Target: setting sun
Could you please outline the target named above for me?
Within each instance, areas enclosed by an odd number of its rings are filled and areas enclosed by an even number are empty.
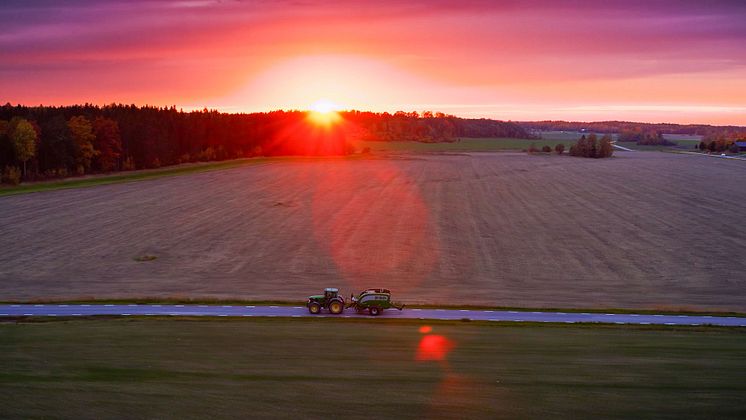
[[[310,106],[312,111],[325,114],[337,111],[339,107],[335,103],[325,99],[322,99],[317,101]]]
[[[327,126],[331,125],[339,121],[341,118],[337,112],[339,108],[334,102],[324,99],[320,99],[312,104],[308,117],[313,122],[320,125]]]

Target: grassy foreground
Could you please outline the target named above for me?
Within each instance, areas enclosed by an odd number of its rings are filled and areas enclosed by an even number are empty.
[[[736,329],[685,329],[513,326],[464,323],[435,323],[427,335],[420,332],[422,324],[414,322],[358,321],[325,319],[307,320],[279,318],[245,321],[126,319],[0,324],[0,417],[133,418],[275,417],[296,418],[539,418],[743,418],[746,413],[746,385],[741,377],[746,368],[746,334]]]
[[[268,162],[270,158],[248,158],[225,161],[205,163],[179,165],[160,169],[141,170],[128,172],[120,172],[109,175],[99,175],[77,178],[70,178],[59,180],[23,184],[16,186],[0,186],[0,196],[11,195],[43,191],[86,187],[143,180],[171,176],[190,174],[215,170],[228,169],[242,166]]]

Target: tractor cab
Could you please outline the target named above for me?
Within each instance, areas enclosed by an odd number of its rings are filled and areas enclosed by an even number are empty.
[[[329,300],[338,296],[339,289],[335,288],[326,288],[324,291],[324,299]]]
[[[325,288],[323,294],[324,295],[317,295],[309,296],[306,305],[311,314],[319,314],[324,307],[332,314],[341,314],[343,311],[345,306],[345,302],[343,298],[339,296],[339,292],[338,288]]]

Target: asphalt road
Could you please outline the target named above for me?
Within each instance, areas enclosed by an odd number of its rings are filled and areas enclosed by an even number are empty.
[[[0,317],[46,316],[55,317],[67,317],[105,315],[128,316],[198,316],[241,317],[335,317],[350,318],[354,317],[373,318],[366,314],[360,315],[349,309],[340,315],[331,315],[324,311],[318,315],[311,315],[303,306],[254,306],[232,305],[184,305],[134,304],[2,304],[0,308]],[[580,323],[683,325],[709,325],[746,327],[746,317],[736,317],[693,315],[669,315],[547,312],[440,309],[410,309],[406,308],[402,311],[392,309],[384,311],[378,318],[401,319],[416,319],[502,321],[528,322]]]

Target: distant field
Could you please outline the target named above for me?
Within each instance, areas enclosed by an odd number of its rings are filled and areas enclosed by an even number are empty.
[[[645,151],[670,151],[684,149],[693,149],[701,140],[702,136],[696,135],[670,134],[663,134],[663,138],[677,143],[677,146],[638,146],[637,144],[628,142],[620,142],[619,145],[631,149]],[[542,131],[538,133],[543,139],[555,141],[565,141],[572,140],[573,142],[583,135],[589,135],[590,132],[554,131]],[[612,132],[611,136],[615,141],[618,137],[618,134]],[[600,137],[605,133],[595,133]]]
[[[455,142],[426,143],[406,141],[387,142],[371,141],[359,141],[355,143],[358,150],[368,147],[374,152],[468,152],[518,150],[528,149],[532,144],[540,148],[545,145],[549,145],[553,148],[556,144],[564,143],[569,150],[570,145],[575,143],[576,138],[571,141],[559,140],[561,141],[549,140],[534,140],[507,138],[462,138]]]
[[[624,147],[636,150],[645,151],[666,151],[668,152],[684,150],[694,150],[694,147],[699,144],[699,140],[696,140],[679,138],[677,139],[670,139],[671,141],[675,141],[677,144],[673,146],[665,146],[643,145],[638,145],[632,142],[619,142],[618,144]]]
[[[699,135],[675,134],[663,134],[663,137],[668,140],[675,141],[680,144],[692,144],[699,143],[702,139],[703,136]]]
[[[746,260],[732,256],[744,243],[746,224],[738,223],[746,205],[746,191],[742,186],[746,168],[742,162],[666,153],[617,152],[614,158],[602,160],[506,153],[407,154],[357,159],[294,160],[129,183],[4,197],[0,198],[0,250],[0,300],[170,298],[272,300],[298,300],[327,286],[338,286],[346,294],[368,287],[393,288],[396,299],[408,303],[560,308],[617,308],[746,312]]]
[[[507,326],[491,326],[468,324],[431,324],[432,332],[426,336],[418,331],[421,324],[375,321],[256,319],[249,321],[111,320],[0,324],[0,417],[7,418],[268,418],[559,418],[744,418],[746,414],[746,386],[744,382],[746,335],[741,330]]]
[[[589,136],[592,132],[584,132],[562,131],[540,131],[535,134],[540,135],[542,139],[548,140],[561,141],[573,141],[573,143],[577,140],[583,135]],[[615,139],[617,138],[617,134],[612,133],[612,138]],[[599,137],[604,135],[604,133],[595,133]]]

